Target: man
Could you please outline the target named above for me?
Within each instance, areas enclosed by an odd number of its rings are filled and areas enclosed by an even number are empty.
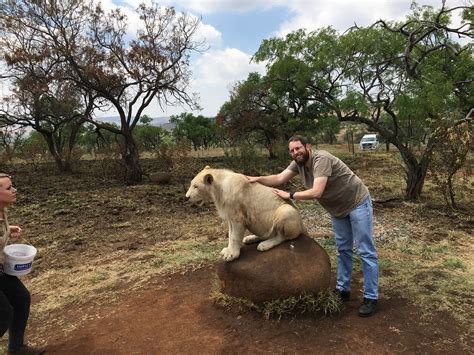
[[[248,176],[248,181],[261,183],[267,186],[280,186],[299,174],[306,189],[305,191],[291,192],[274,189],[274,193],[284,199],[301,200],[311,200],[316,199],[330,214],[338,252],[338,262],[336,291],[342,300],[346,301],[350,299],[350,285],[352,270],[352,251],[354,242],[361,260],[364,278],[364,302],[359,308],[359,316],[366,317],[372,315],[376,310],[378,295],[378,260],[372,234],[372,204],[368,189],[358,177],[338,158],[323,150],[313,150],[307,139],[301,136],[293,136],[289,141],[289,151],[293,160],[289,166],[280,174],[254,177]]]

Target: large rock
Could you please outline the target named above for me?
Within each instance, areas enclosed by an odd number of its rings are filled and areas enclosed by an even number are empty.
[[[331,269],[329,256],[321,246],[309,237],[301,236],[292,241],[287,241],[267,251],[261,252],[256,249],[257,244],[243,246],[239,258],[230,262],[220,261],[216,266],[222,292],[230,296],[248,299],[256,303],[294,296],[298,296],[304,293],[317,294],[328,289],[330,285],[330,276]]]
[[[162,184],[168,184],[170,181],[172,176],[170,172],[164,171],[161,171],[157,172],[153,172],[149,174],[149,177],[150,181],[155,183]]]

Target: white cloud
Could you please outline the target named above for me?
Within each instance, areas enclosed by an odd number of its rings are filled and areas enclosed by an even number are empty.
[[[195,40],[199,42],[204,41],[204,42],[212,47],[215,46],[221,46],[222,42],[222,36],[221,32],[220,32],[213,27],[213,26],[201,23],[196,33],[196,35]]]
[[[250,72],[254,72],[265,73],[264,64],[257,64],[250,61],[251,55],[234,48],[229,48],[224,50],[211,50],[203,54],[194,62],[192,67],[193,73],[193,80],[190,85],[188,92],[195,92],[199,94],[200,98],[200,106],[204,109],[201,111],[195,111],[194,114],[200,114],[208,117],[212,117],[216,115],[221,107],[229,98],[229,92],[233,85],[238,81],[245,80]],[[164,112],[160,110],[157,104],[154,103],[144,111],[153,117],[160,116],[164,116],[177,115],[183,112],[190,112],[189,108],[185,107],[166,107]]]
[[[380,19],[384,19],[393,21],[402,20],[410,12],[411,0],[323,0],[317,1],[295,0],[288,3],[289,10],[295,15],[293,17],[281,25],[279,30],[276,35],[283,36],[290,32],[300,28],[305,28],[308,30],[314,30],[322,27],[331,26],[340,31],[344,31],[355,24],[362,26],[370,25]],[[441,0],[417,0],[418,5],[430,5],[436,8],[441,7]],[[465,4],[468,0],[446,0],[446,6],[451,7]]]
[[[263,73],[265,69],[263,65],[251,62],[251,55],[234,48],[230,48],[223,50],[219,50],[209,51],[205,53],[198,59],[194,65],[195,83],[200,86],[205,85],[224,85],[230,82],[234,82],[238,80],[245,79],[248,73],[255,71]]]
[[[169,0],[166,2],[198,13],[202,13],[206,14],[218,12],[242,12],[260,9],[265,9],[272,8],[276,6],[284,6],[289,1],[281,0],[241,0],[237,1],[233,0],[174,0],[176,1]]]
[[[224,50],[212,50],[205,53],[194,63],[193,67],[194,79],[191,84],[190,91],[199,93],[203,110],[200,114],[207,116],[215,116],[224,102],[228,100],[229,96],[229,92],[234,84],[239,81],[245,80],[250,72],[254,72],[265,73],[264,65],[251,62],[251,55],[234,48],[229,48]]]

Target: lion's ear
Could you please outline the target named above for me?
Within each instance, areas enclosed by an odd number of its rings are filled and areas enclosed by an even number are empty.
[[[210,169],[210,166],[208,165],[203,168],[205,169]]]
[[[208,174],[204,176],[204,182],[205,184],[209,184],[210,185],[213,181],[213,176],[210,174]]]

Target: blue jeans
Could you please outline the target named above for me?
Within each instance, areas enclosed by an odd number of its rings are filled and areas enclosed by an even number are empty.
[[[371,299],[378,299],[378,260],[373,238],[373,222],[372,224],[373,213],[372,202],[370,196],[343,218],[337,218],[331,215],[333,229],[335,236],[338,255],[337,281],[336,288],[343,291],[349,291],[353,266],[353,247],[354,243],[361,260],[364,279],[364,298]]]

